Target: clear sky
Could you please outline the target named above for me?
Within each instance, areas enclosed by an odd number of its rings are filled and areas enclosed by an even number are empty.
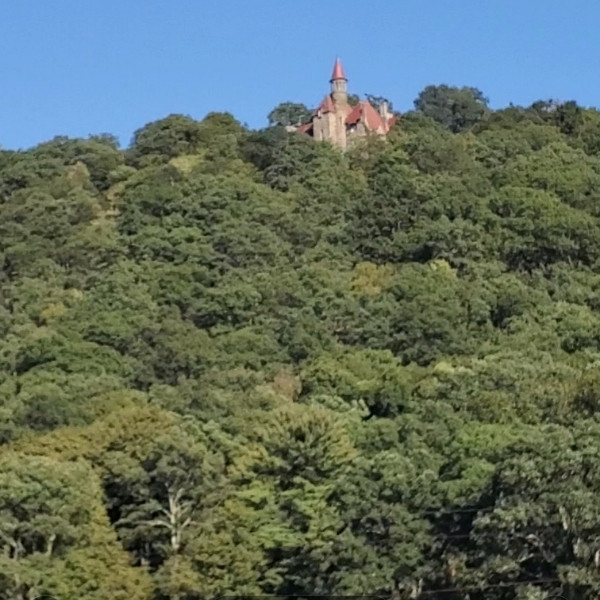
[[[175,112],[201,119],[209,111],[227,111],[254,129],[266,125],[266,114],[279,102],[289,100],[315,105],[328,90],[328,80],[336,54],[343,60],[351,93],[385,95],[399,111],[410,109],[417,94],[428,84],[470,85],[483,90],[494,108],[514,104],[529,104],[538,99],[576,100],[585,106],[600,106],[600,1],[594,0],[330,0],[3,0],[0,15],[0,148],[26,148],[58,135],[79,136],[106,132],[116,134],[126,147],[135,128]]]

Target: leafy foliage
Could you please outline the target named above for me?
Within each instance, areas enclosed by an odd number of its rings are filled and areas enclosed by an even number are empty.
[[[445,85],[429,86],[423,90],[415,101],[415,109],[426,116],[430,117],[455,133],[467,130],[480,121],[488,113],[487,100],[481,91],[475,88],[469,87],[458,88]]]
[[[310,120],[311,112],[304,104],[290,102],[286,102],[280,104],[271,111],[268,116],[269,125],[292,126],[299,125],[307,122]]]
[[[508,600],[556,595],[587,600],[598,598],[599,531],[600,291],[600,113],[573,103],[544,102],[492,111],[478,89],[434,86],[425,89],[385,140],[369,140],[344,154],[279,126],[250,132],[227,113],[213,113],[201,121],[175,114],[140,128],[125,151],[108,135],[79,139],[57,138],[28,151],[0,153],[0,597],[23,600],[47,594],[60,599],[195,600],[226,595],[379,594],[396,598]],[[304,119],[304,107],[287,103],[270,120],[281,125]]]

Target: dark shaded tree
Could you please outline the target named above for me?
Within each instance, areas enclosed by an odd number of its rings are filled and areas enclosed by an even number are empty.
[[[459,88],[446,85],[427,86],[419,95],[414,104],[416,110],[440,123],[454,133],[468,130],[484,118],[489,112],[487,99],[480,90],[470,87]]]
[[[304,104],[289,102],[285,102],[280,104],[269,113],[268,118],[269,125],[290,126],[296,126],[308,122],[311,116],[311,112]]]

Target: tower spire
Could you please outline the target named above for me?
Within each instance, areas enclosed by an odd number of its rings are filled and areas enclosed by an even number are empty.
[[[332,82],[336,80],[347,80],[344,70],[339,57],[336,57],[332,74],[331,81]]]
[[[330,82],[331,86],[331,96],[335,104],[336,103],[347,103],[347,79],[340,60],[338,56],[335,62]]]

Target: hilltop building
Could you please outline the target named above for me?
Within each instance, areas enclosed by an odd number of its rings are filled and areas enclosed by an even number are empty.
[[[335,62],[330,82],[331,86],[331,91],[323,100],[316,109],[313,114],[310,122],[288,129],[307,134],[321,141],[328,141],[342,149],[346,149],[353,139],[364,137],[370,133],[385,136],[396,119],[384,101],[377,111],[368,101],[359,101],[354,107],[348,103],[347,79],[339,57]]]

